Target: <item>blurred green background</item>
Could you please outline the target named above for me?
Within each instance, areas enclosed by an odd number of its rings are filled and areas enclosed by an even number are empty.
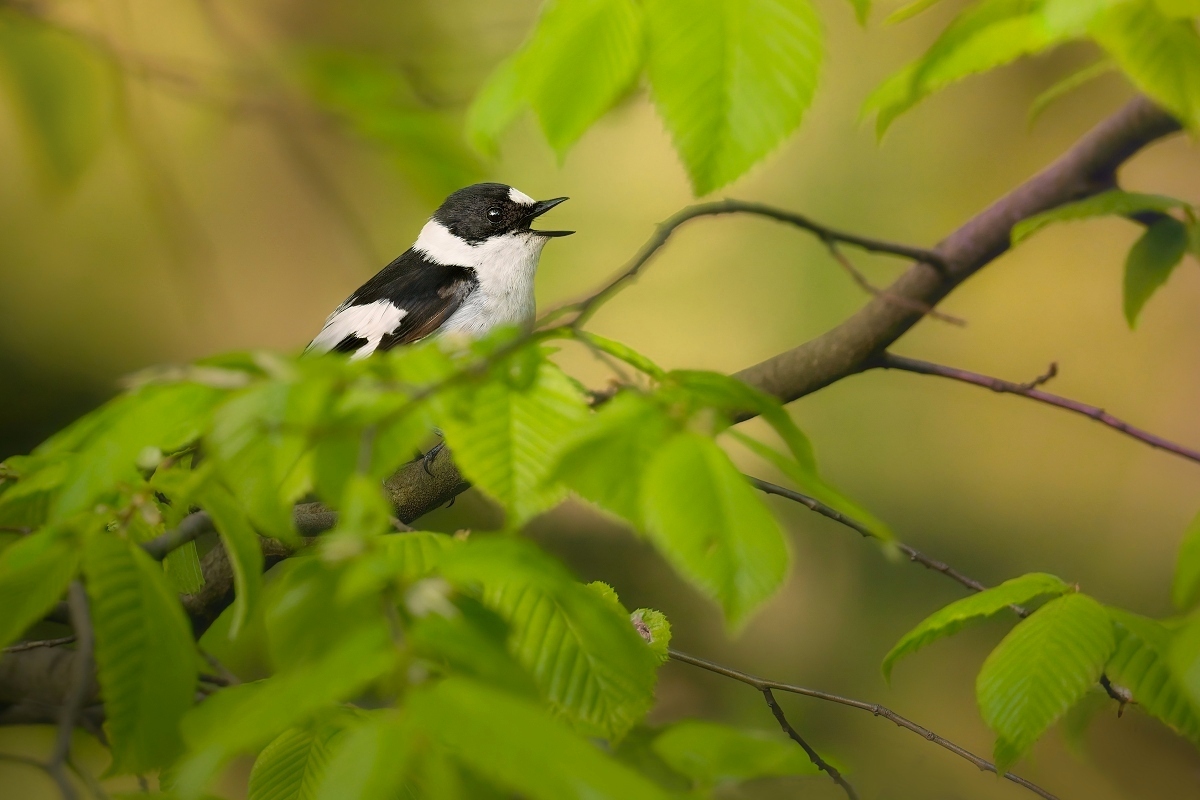
[[[0,458],[21,451],[117,391],[119,377],[149,364],[181,361],[232,349],[304,347],[334,305],[411,242],[443,194],[474,178],[506,181],[537,197],[570,195],[553,224],[580,232],[547,248],[538,279],[541,307],[579,295],[619,267],[664,218],[693,199],[663,127],[643,94],[633,95],[559,162],[528,119],[506,136],[498,160],[473,162],[457,140],[462,111],[489,70],[520,43],[538,10],[536,0],[162,2],[97,0],[30,5],[26,11],[76,30],[89,42],[51,41],[78,61],[60,74],[22,83],[0,73],[0,287]],[[902,539],[990,584],[1035,569],[1056,573],[1099,598],[1151,616],[1169,615],[1169,582],[1179,537],[1200,504],[1197,467],[1078,418],[1012,397],[911,374],[874,373],[850,378],[791,406],[831,479],[894,525]],[[928,246],[1039,168],[1133,93],[1117,76],[1107,77],[1062,100],[1030,127],[1026,110],[1035,94],[1092,57],[1082,44],[952,87],[900,121],[881,145],[858,119],[858,104],[879,81],[926,46],[957,6],[950,0],[905,26],[859,28],[845,0],[817,0],[828,32],[828,56],[817,99],[798,135],[723,195],[777,204],[862,233]],[[579,505],[567,505],[533,525],[535,536],[585,579],[611,582],[629,607],[660,607],[672,620],[678,648],[763,675],[882,703],[979,753],[993,744],[974,707],[974,672],[1010,622],[1002,620],[942,643],[901,665],[887,687],[877,665],[897,638],[926,614],[963,594],[958,586],[916,566],[890,561],[845,529],[782,501],[776,507],[790,528],[796,565],[786,587],[736,640],[726,638],[717,612],[671,574],[651,548]],[[925,320],[895,351],[1023,382],[1059,362],[1052,391],[1098,405],[1170,439],[1200,445],[1200,270],[1187,261],[1130,333],[1121,315],[1121,262],[1138,229],[1117,219],[1054,228],[985,269],[948,299],[943,309],[970,322],[965,329]],[[734,371],[804,341],[841,321],[867,299],[813,239],[754,218],[701,220],[679,234],[641,281],[599,312],[592,327],[668,365]],[[1192,798],[1200,796],[1200,754],[1136,710],[1099,716],[1078,752],[1054,732],[1017,771],[1066,798]],[[848,766],[865,798],[1018,798],[1028,794],[883,721],[852,710],[791,698],[783,704],[810,741]],[[657,721],[697,714],[769,729],[775,724],[754,690],[672,663],[662,671]],[[1123,187],[1200,201],[1200,162],[1193,142],[1178,136],[1136,157],[1122,173]],[[0,761],[0,798],[55,797],[39,771]],[[754,783],[735,796],[835,798],[840,791],[825,780]],[[496,512],[471,494],[427,522],[443,530],[493,524]],[[0,753],[38,753],[52,731],[0,728]],[[585,353],[564,350],[563,365],[597,386],[607,374]],[[67,133],[49,153],[28,110],[41,107]],[[886,283],[904,264],[854,255],[875,283]],[[19,101],[28,86],[42,87],[41,106]],[[767,479],[780,477],[748,458],[743,467]]]

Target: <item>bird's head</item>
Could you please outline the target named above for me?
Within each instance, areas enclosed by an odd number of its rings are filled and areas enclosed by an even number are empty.
[[[538,202],[513,187],[497,183],[480,183],[458,190],[449,196],[433,216],[433,221],[441,224],[453,235],[472,245],[478,245],[496,237],[514,234],[544,239],[569,235],[574,231],[533,230],[531,226],[535,219],[569,198],[563,197]]]

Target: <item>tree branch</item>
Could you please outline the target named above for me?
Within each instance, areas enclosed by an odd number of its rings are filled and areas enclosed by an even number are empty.
[[[850,800],[858,800],[858,796],[852,785],[848,783],[838,770],[823,759],[816,750],[805,741],[790,723],[774,696],[771,688],[765,687],[760,690],[767,705],[785,733],[803,749],[813,764],[820,770],[826,772],[835,783],[844,790]]]
[[[81,581],[73,580],[68,588],[68,601],[72,625],[76,633],[76,646],[70,691],[61,709],[56,738],[47,767],[47,772],[58,785],[64,800],[77,800],[78,795],[67,774],[67,767],[74,730],[82,714],[83,707],[88,697],[92,679],[94,642],[86,592]]]
[[[995,392],[1015,394],[1087,417],[1157,449],[1161,449],[1200,464],[1200,452],[1176,443],[1131,425],[1099,408],[1043,391],[1037,387],[1049,379],[1045,375],[1029,383],[1019,384],[969,371],[884,352],[869,363],[868,368],[894,369],[926,375],[938,376],[987,388]]]
[[[926,263],[916,263],[886,289],[888,294],[932,307],[965,280],[1005,252],[1010,247],[1010,230],[1022,219],[1113,186],[1117,169],[1141,148],[1180,129],[1179,122],[1144,97],[1137,97],[1085,135],[1059,159],[961,226],[934,249],[945,267],[941,270]],[[788,403],[862,369],[871,356],[883,351],[921,319],[923,314],[878,296],[843,323],[815,339],[737,373],[739,379]]]
[[[911,731],[969,761],[981,770],[999,774],[994,764],[883,706],[791,684],[782,683],[761,678],[671,649],[670,658],[738,681],[765,693],[771,689],[800,695],[859,709],[889,720],[901,727]],[[1001,777],[1019,785],[1047,800],[1058,800],[1056,796],[1033,783],[1010,772],[1006,772]]]

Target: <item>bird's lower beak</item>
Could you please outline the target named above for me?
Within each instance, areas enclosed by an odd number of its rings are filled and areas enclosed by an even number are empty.
[[[537,202],[533,207],[528,216],[530,221],[540,216],[569,199],[566,196]],[[558,230],[554,231],[540,230],[533,230],[531,227],[531,232],[539,236],[550,238],[555,237],[559,237],[571,235],[575,231],[570,231]]]

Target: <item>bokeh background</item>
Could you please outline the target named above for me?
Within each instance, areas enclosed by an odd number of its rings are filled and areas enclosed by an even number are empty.
[[[644,91],[633,94],[560,162],[527,118],[505,136],[498,159],[472,164],[457,143],[463,109],[489,70],[520,43],[537,13],[537,0],[62,1],[29,8],[80,33],[120,67],[91,70],[91,104],[70,121],[95,157],[73,178],[47,163],[12,91],[0,96],[0,457],[18,453],[117,391],[120,376],[148,365],[249,348],[302,349],[337,302],[410,243],[444,191],[474,177],[506,181],[537,197],[570,195],[553,222],[580,232],[549,244],[537,288],[542,307],[581,294],[620,266],[663,218],[692,200],[683,171]],[[1169,615],[1169,582],[1181,532],[1200,506],[1200,468],[1060,411],[943,380],[900,373],[872,373],[848,379],[792,405],[828,476],[892,524],[904,540],[988,583],[1040,569],[1079,583],[1097,598],[1152,616]],[[950,0],[904,26],[859,28],[845,0],[817,0],[828,30],[828,55],[817,99],[798,135],[723,195],[778,204],[846,229],[928,246],[1043,165],[1133,93],[1117,76],[1105,77],[1056,104],[1031,126],[1026,109],[1041,90],[1094,55],[1077,45],[950,88],[899,121],[881,144],[858,118],[859,103],[880,80],[927,45],[959,4]],[[871,544],[805,509],[779,502],[776,508],[790,530],[795,563],[787,586],[736,639],[725,634],[716,610],[673,576],[650,548],[580,505],[567,505],[534,524],[532,533],[584,579],[611,582],[629,607],[655,606],[670,615],[678,648],[756,673],[882,703],[979,753],[993,744],[973,704],[974,672],[1012,621],[1000,619],[907,659],[886,686],[877,666],[893,642],[927,613],[962,595],[960,587],[914,565],[888,560]],[[943,309],[970,321],[964,329],[928,319],[896,345],[897,352],[1022,381],[1060,365],[1050,390],[1096,404],[1171,439],[1200,445],[1200,268],[1188,259],[1130,332],[1121,316],[1121,264],[1138,228],[1113,219],[1053,228],[982,271],[947,300]],[[760,219],[722,218],[697,222],[679,234],[642,280],[600,311],[592,327],[670,366],[739,370],[838,324],[867,299],[813,239]],[[1076,748],[1056,729],[1017,770],[1067,799],[1200,797],[1200,754],[1144,714],[1105,709]],[[845,763],[864,797],[898,800],[1029,796],[879,718],[814,701],[786,698],[792,721],[815,745]],[[697,714],[770,730],[775,724],[754,690],[674,663],[663,670],[656,721]],[[1121,173],[1124,187],[1200,201],[1200,156],[1193,141],[1178,136],[1137,156]],[[497,516],[484,500],[469,494],[427,521],[442,530],[493,525]],[[753,783],[730,797],[840,797],[828,780]],[[54,797],[38,771],[0,762],[0,798]],[[34,753],[50,739],[49,730],[3,729],[0,752]],[[607,375],[587,354],[565,349],[563,365],[597,386]],[[874,282],[888,282],[905,264],[853,254]],[[331,99],[321,80],[350,69],[354,91]],[[235,798],[245,765],[228,775],[226,794]],[[747,457],[744,468],[770,480],[772,471]],[[91,746],[88,765],[102,770],[106,757]],[[363,97],[381,116],[363,119]]]

